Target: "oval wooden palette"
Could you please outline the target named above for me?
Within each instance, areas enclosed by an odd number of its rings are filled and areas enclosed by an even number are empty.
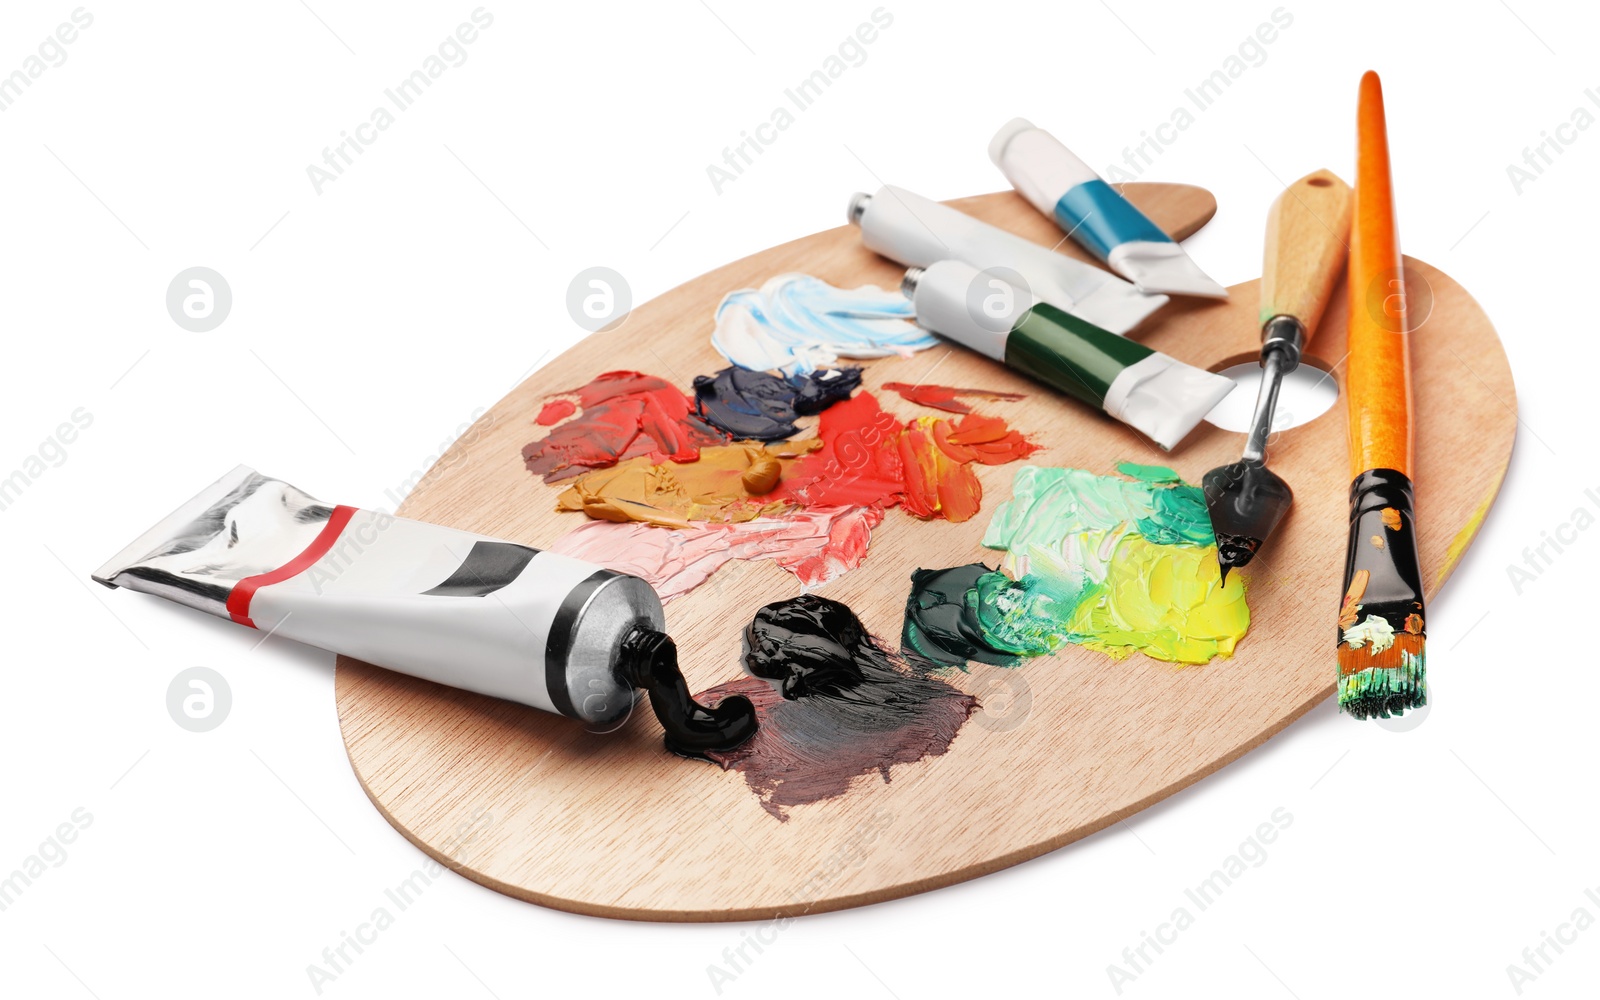
[[[1269,550],[1247,570],[1253,626],[1234,658],[1182,670],[1139,656],[1121,662],[1077,647],[1010,671],[979,665],[952,681],[986,702],[943,756],[860,777],[842,797],[791,809],[785,823],[768,814],[739,774],[668,755],[648,710],[607,735],[519,705],[452,690],[340,657],[336,678],[337,706],[352,768],[381,813],[418,847],[471,879],[524,900],[592,915],[659,920],[752,919],[833,910],[929,890],[1016,864],[1095,832],[1164,798],[1256,747],[1333,692],[1333,642],[1346,535],[1346,464],[1342,407],[1282,436],[1273,447],[1272,466],[1294,486],[1298,501]],[[402,515],[543,546],[575,526],[580,515],[553,511],[557,490],[524,471],[519,449],[544,432],[532,423],[546,394],[582,385],[602,371],[629,367],[665,377],[687,391],[692,377],[726,366],[709,345],[712,312],[723,295],[788,270],[812,273],[834,284],[895,286],[903,269],[863,250],[853,228],[840,227],[764,251],[716,270],[639,307],[618,330],[593,335],[509,393],[456,444],[399,508]],[[1506,358],[1490,321],[1462,288],[1434,267],[1410,261],[1432,296],[1432,313],[1413,340],[1419,430],[1417,475],[1422,559],[1435,592],[1473,536],[1506,471],[1516,427],[1514,387]],[[1239,454],[1242,436],[1203,425],[1170,456],[1116,424],[966,351],[941,346],[913,357],[867,362],[864,386],[924,381],[1027,393],[1023,402],[980,404],[1047,447],[1033,461],[1111,473],[1120,460],[1169,464],[1191,482]],[[866,563],[820,591],[851,606],[874,632],[897,647],[911,570],[998,557],[978,544],[992,510],[1009,496],[1015,466],[979,467],[984,510],[970,522],[920,521],[895,508],[874,533]],[[695,691],[740,676],[740,631],[761,605],[797,594],[796,580],[770,563],[731,563],[698,590],[668,606],[668,622]],[[1172,302],[1152,318],[1137,339],[1196,364],[1216,368],[1258,352],[1257,283],[1246,282],[1224,303]],[[1180,239],[1201,227],[1216,210],[1209,192],[1180,185],[1133,184],[1126,193],[1157,222]],[[1075,256],[1079,250],[1018,196],[1006,192],[955,201],[960,209]],[[1314,355],[1336,363],[1344,355],[1345,297],[1340,289],[1314,345]],[[925,413],[891,393],[877,393],[884,406],[906,418]]]

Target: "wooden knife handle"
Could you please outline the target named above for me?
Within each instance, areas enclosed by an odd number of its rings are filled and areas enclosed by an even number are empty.
[[[1292,183],[1273,203],[1268,216],[1260,317],[1263,326],[1276,315],[1294,316],[1303,325],[1307,343],[1318,326],[1348,255],[1348,240],[1353,208],[1353,195],[1349,186],[1329,170],[1319,170]]]

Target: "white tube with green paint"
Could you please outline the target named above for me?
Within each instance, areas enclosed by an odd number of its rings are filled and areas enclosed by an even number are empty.
[[[1021,195],[1060,226],[1072,238],[1144,292],[1226,299],[1228,290],[1205,274],[1176,242],[1056,138],[1019,117],[1003,125],[991,141],[988,155]]]
[[[1095,407],[1152,439],[1164,450],[1172,450],[1235,385],[1230,379],[1195,367],[1093,325],[1036,298],[1030,292],[961,261],[947,260],[908,270],[901,288],[913,303],[919,325]]]

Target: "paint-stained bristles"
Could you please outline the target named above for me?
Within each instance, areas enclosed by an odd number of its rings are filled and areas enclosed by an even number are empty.
[[[1359,719],[1386,718],[1426,705],[1425,654],[1425,635],[1397,632],[1387,647],[1375,650],[1371,642],[1355,648],[1347,642],[1340,642],[1337,653],[1339,664],[1338,698],[1340,709]]]

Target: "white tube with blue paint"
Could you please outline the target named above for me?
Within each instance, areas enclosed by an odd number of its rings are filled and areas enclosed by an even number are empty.
[[[1144,292],[1227,299],[1227,290],[1203,272],[1177,243],[1051,134],[1018,117],[1002,127],[990,142],[989,155],[1020,195],[1053,220],[1076,241]]]

